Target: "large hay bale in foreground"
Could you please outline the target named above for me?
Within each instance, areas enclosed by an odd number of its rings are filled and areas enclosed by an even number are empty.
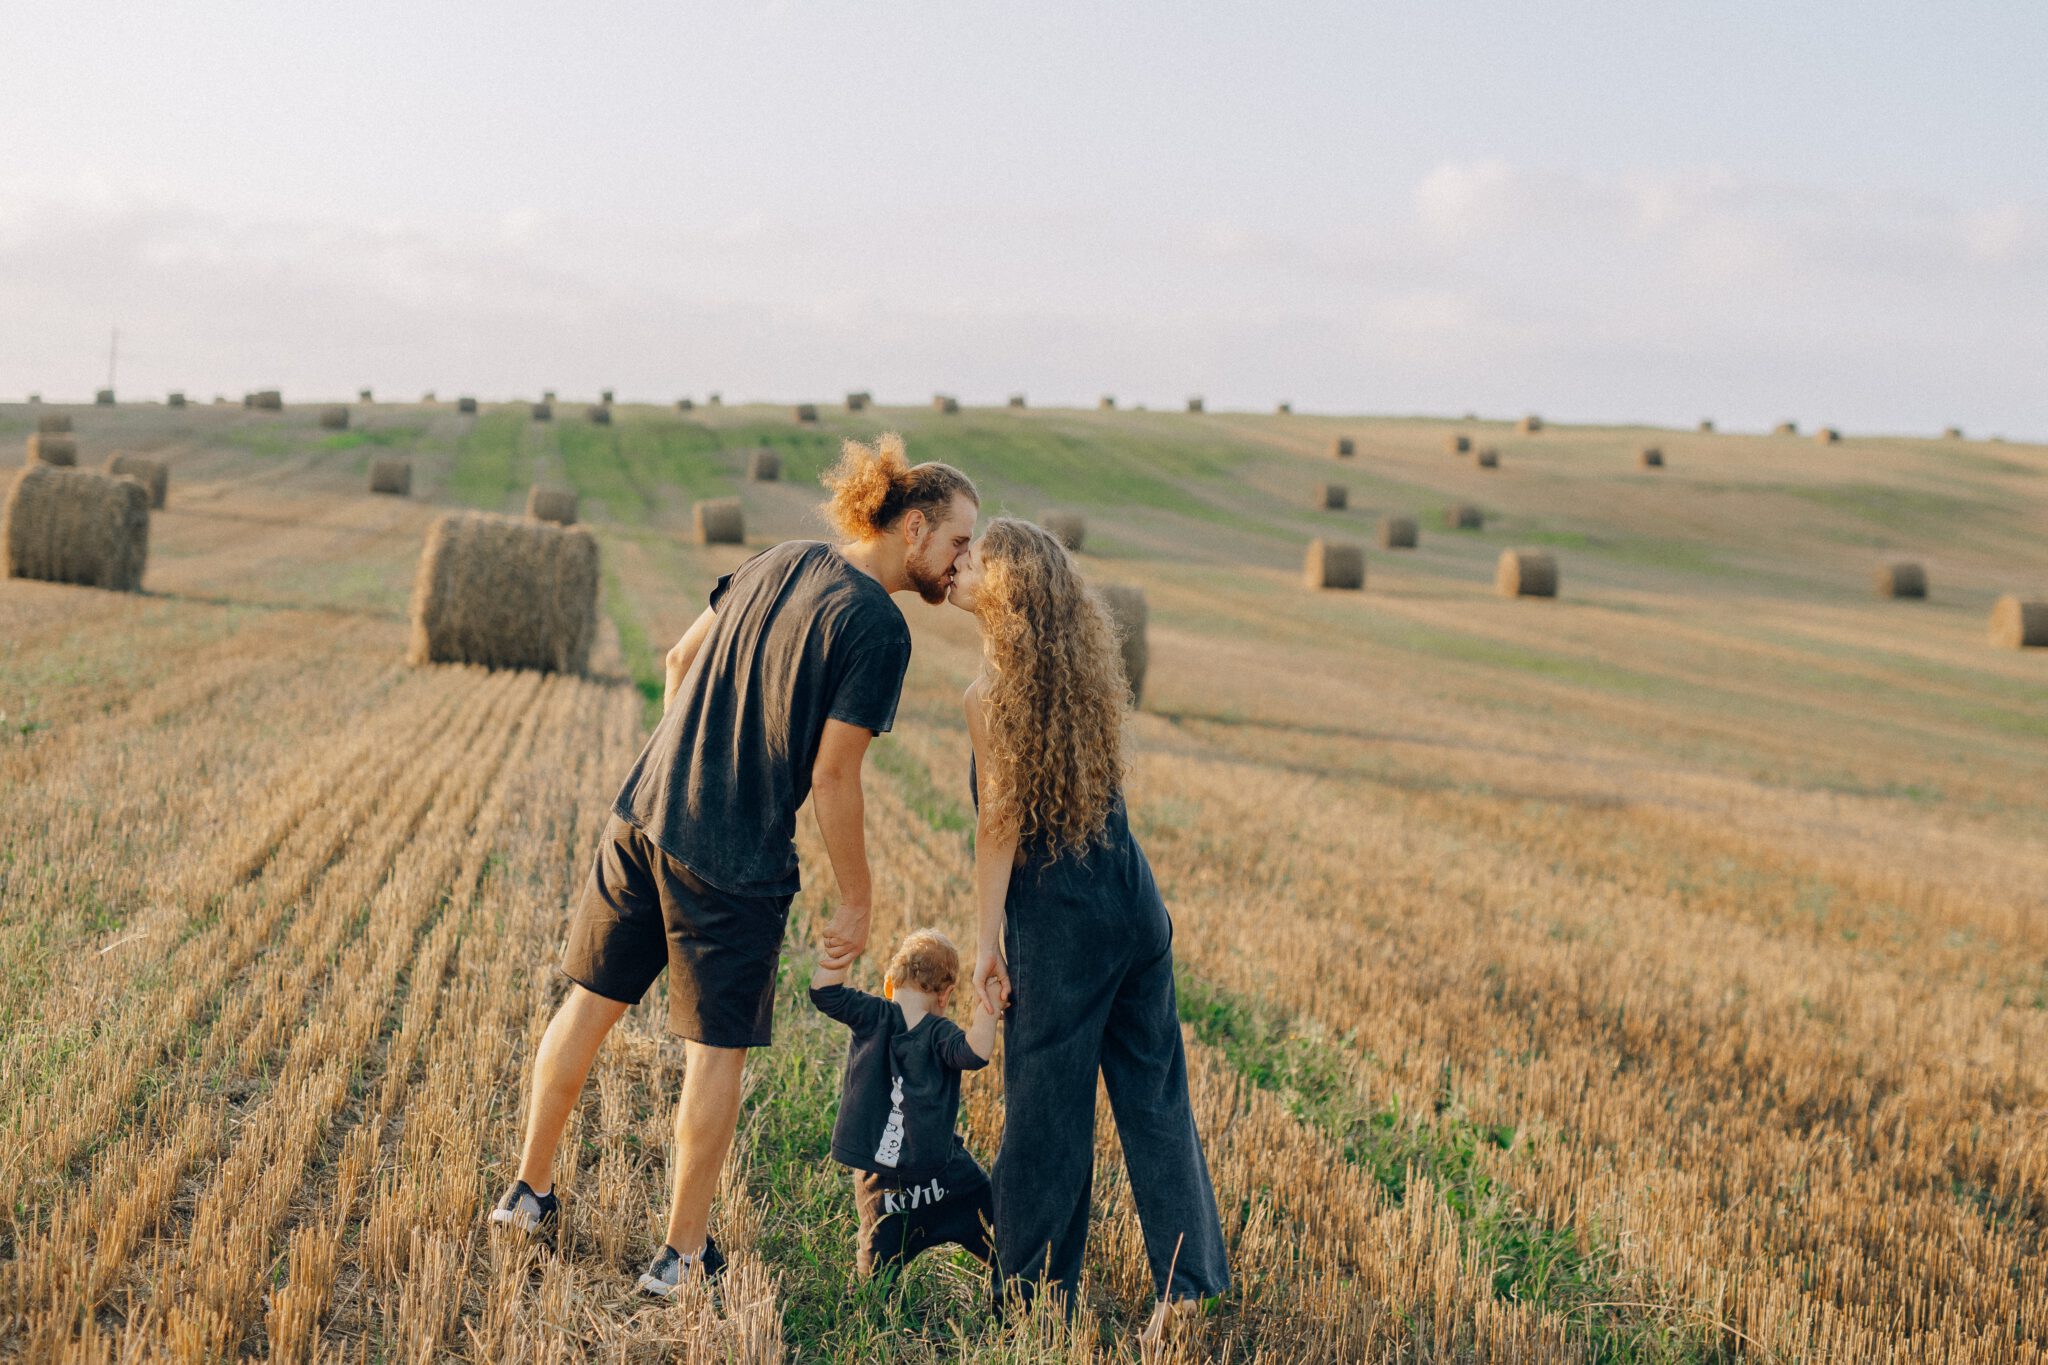
[[[404,496],[410,496],[412,477],[412,464],[410,460],[400,458],[386,457],[373,460],[370,468],[369,489],[371,493]]]
[[[932,401],[932,405],[935,411],[945,414],[957,414],[959,410],[959,404],[956,397],[945,395],[935,395]]]
[[[612,425],[612,409],[602,405],[595,405],[587,408],[588,419],[595,425]]]
[[[1116,399],[1111,395],[1102,395],[1098,401],[1098,410],[1105,411],[1113,411],[1116,407]]]
[[[744,544],[744,516],[739,498],[718,498],[698,501],[693,508],[693,524],[696,538],[699,544]]]
[[[1141,588],[1127,585],[1103,585],[1099,592],[1119,640],[1123,669],[1132,705],[1142,706],[1149,656],[1147,636],[1148,608],[1146,597]]]
[[[346,406],[335,405],[322,408],[319,417],[320,428],[332,430],[346,430],[350,423],[349,411]]]
[[[1378,525],[1378,540],[1383,549],[1412,549],[1418,547],[1419,533],[1416,520],[1412,516],[1390,515],[1382,518]]]
[[[38,416],[36,430],[38,434],[69,434],[73,430],[71,417],[67,414],[42,414]]]
[[[40,464],[48,466],[71,467],[77,465],[77,440],[70,433],[50,433],[36,432],[26,438],[26,463],[32,466]]]
[[[1008,407],[1012,409],[1023,409],[1027,407],[1026,395],[1019,393],[1010,395],[1008,401]]]
[[[792,412],[793,419],[800,423],[815,423],[819,420],[816,406],[812,404],[798,404],[793,407]]]
[[[1444,513],[1444,523],[1447,529],[1456,530],[1481,530],[1484,525],[1484,514],[1478,506],[1467,503],[1459,503],[1448,506]]]
[[[547,422],[553,420],[553,403],[548,401],[544,401],[531,404],[531,420],[539,422]]]
[[[127,477],[33,464],[16,476],[0,513],[0,562],[7,577],[77,584],[121,591],[139,589],[146,563],[150,496],[141,483]]]
[[[1333,438],[1330,449],[1330,457],[1339,459],[1354,457],[1356,449],[1354,439],[1348,436],[1341,436]]]
[[[1875,581],[1877,596],[1884,598],[1900,598],[1923,599],[1927,596],[1927,580],[1923,565],[1912,561],[1896,560],[1880,564],[1876,570]]]
[[[2024,600],[2016,595],[2009,594],[1999,598],[1991,613],[1989,637],[1992,644],[2006,648],[2048,647],[2048,599]]]
[[[575,489],[535,484],[530,487],[526,507],[526,515],[536,520],[567,526],[577,523],[579,510],[579,495]]]
[[[109,388],[97,390],[95,394],[95,406],[114,406],[116,401],[114,389]]]
[[[478,412],[478,400],[472,396],[459,396],[457,402],[458,414],[473,415]]]
[[[1531,435],[1541,432],[1544,428],[1544,423],[1540,416],[1531,413],[1519,421],[1517,427],[1518,434]]]
[[[485,513],[465,512],[440,517],[429,530],[414,584],[408,661],[414,664],[467,663],[496,668],[523,668],[583,674],[597,625],[600,550],[587,528],[555,526]]]
[[[1038,524],[1057,539],[1071,552],[1079,552],[1084,546],[1086,527],[1085,519],[1081,514],[1047,509],[1038,517]]]
[[[845,406],[848,412],[862,412],[872,404],[872,395],[866,391],[848,392],[845,397]]]
[[[186,406],[186,394],[182,391],[171,391],[167,397],[167,406],[173,408],[182,408]]]
[[[1313,589],[1363,590],[1366,572],[1364,548],[1356,544],[1316,539],[1310,543],[1305,557],[1304,576],[1306,586]]]
[[[1791,436],[1797,435],[1798,430],[1797,423],[1792,421],[1785,421],[1775,425],[1774,435]]]
[[[1196,396],[1188,398],[1186,410],[1189,414],[1202,414],[1205,409],[1203,397]]]
[[[1478,449],[1474,454],[1474,462],[1476,467],[1484,469],[1497,469],[1499,465],[1499,454],[1496,448],[1489,447]]]
[[[259,411],[281,412],[283,408],[280,390],[260,390],[250,393],[247,402],[248,406]]]
[[[1655,469],[1664,467],[1664,456],[1660,447],[1652,446],[1643,446],[1638,453],[1638,463],[1640,467],[1647,469]]]
[[[1841,437],[1839,431],[1831,427],[1823,427],[1816,432],[1815,439],[1818,444],[1828,445],[1839,443]]]
[[[1558,566],[1553,555],[1546,551],[1509,549],[1502,552],[1497,566],[1496,589],[1501,595],[1509,597],[1556,597],[1559,580]]]
[[[152,509],[162,509],[166,503],[169,471],[166,462],[151,457],[115,452],[106,463],[105,472],[113,476],[133,478],[142,484],[149,496],[149,504]]]
[[[751,480],[763,482],[779,481],[781,472],[781,457],[773,448],[762,447],[751,452],[748,465],[748,475]]]
[[[1320,485],[1318,505],[1325,510],[1345,510],[1348,505],[1348,486],[1343,484],[1325,483]]]
[[[1463,433],[1454,433],[1446,436],[1445,444],[1447,452],[1456,455],[1470,453],[1471,445],[1470,437]]]

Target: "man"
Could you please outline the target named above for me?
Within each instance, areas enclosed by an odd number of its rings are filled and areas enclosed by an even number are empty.
[[[691,1275],[715,1276],[725,1263],[708,1229],[710,1203],[735,1134],[746,1050],[770,1043],[775,971],[790,902],[799,885],[794,836],[796,812],[809,794],[840,893],[821,948],[827,966],[850,964],[867,944],[871,890],[863,833],[862,762],[872,737],[891,728],[912,643],[893,594],[910,589],[935,606],[945,601],[978,515],[978,495],[965,474],[940,462],[909,466],[899,437],[885,436],[873,447],[850,441],[825,483],[833,495],[825,509],[846,543],[790,541],[763,552],[717,581],[706,608],[669,653],[664,715],[621,789],[570,927],[562,968],[573,984],[538,1048],[520,1171],[490,1219],[529,1233],[548,1232],[560,1212],[550,1173],[557,1144],[604,1036],[667,967],[670,1030],[686,1039],[686,1070],[675,1122],[675,1175],[665,1244],[638,1282],[640,1290],[666,1298]]]

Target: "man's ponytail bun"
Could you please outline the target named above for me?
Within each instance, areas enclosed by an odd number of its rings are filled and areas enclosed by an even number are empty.
[[[852,440],[845,441],[839,461],[823,476],[822,483],[833,494],[823,509],[828,520],[848,541],[864,541],[891,530],[909,510],[921,510],[928,516],[942,515],[955,497],[964,494],[978,505],[978,496],[970,479],[950,465],[934,462],[910,466],[901,437],[890,432],[871,445]]]

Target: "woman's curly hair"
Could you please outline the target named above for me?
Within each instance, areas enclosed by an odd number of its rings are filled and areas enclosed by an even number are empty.
[[[984,642],[984,697],[991,754],[1002,775],[1001,788],[981,793],[986,813],[995,829],[1016,831],[1024,844],[1044,849],[1054,860],[1068,852],[1080,856],[1102,837],[1124,776],[1123,731],[1128,696],[1117,638],[1105,606],[1081,578],[1063,544],[1039,526],[1012,518],[993,519],[975,551],[983,571],[976,607]]]
[[[872,445],[848,439],[843,445],[841,458],[821,480],[832,496],[823,509],[826,518],[850,541],[868,540],[889,530],[910,510],[919,510],[934,518],[951,506],[954,497],[963,494],[978,504],[977,490],[964,473],[939,461],[910,466],[901,436],[892,433],[883,435]]]

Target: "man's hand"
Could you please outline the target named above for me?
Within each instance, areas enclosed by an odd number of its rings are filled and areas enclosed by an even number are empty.
[[[991,1014],[999,1016],[1011,1001],[1011,984],[1005,960],[1000,950],[995,948],[983,948],[977,955],[977,960],[970,980],[978,998]]]
[[[868,908],[851,906],[842,902],[835,910],[823,933],[821,965],[830,971],[849,967],[867,945],[871,914]]]

